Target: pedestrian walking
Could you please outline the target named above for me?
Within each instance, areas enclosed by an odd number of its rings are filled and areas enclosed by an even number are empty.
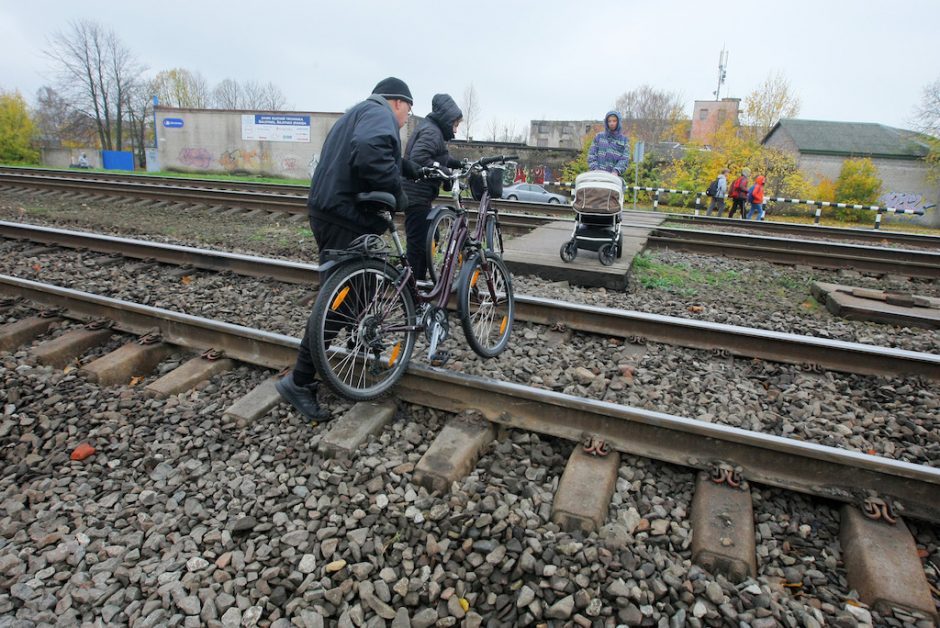
[[[710,217],[712,213],[713,209],[717,208],[717,217],[721,217],[722,213],[724,209],[728,186],[727,181],[727,176],[730,171],[726,168],[721,171],[717,178],[711,183],[706,191],[706,195],[710,197],[709,205],[705,216]]]
[[[732,184],[730,192],[730,196],[732,200],[732,204],[728,218],[734,217],[735,213],[739,211],[741,219],[745,219],[745,204],[747,200],[749,179],[751,172],[749,168],[743,168],[741,174]]]

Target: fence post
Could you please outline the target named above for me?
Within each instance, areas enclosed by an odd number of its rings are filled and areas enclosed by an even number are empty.
[[[876,214],[875,224],[874,225],[874,229],[880,229],[881,222],[882,218],[882,213],[880,209],[879,209]]]
[[[696,192],[695,203],[695,209],[694,214],[697,218],[699,215],[700,206],[701,200],[701,194],[700,192]]]
[[[818,205],[816,207],[814,224],[818,226],[820,222],[822,207]]]
[[[654,197],[653,207],[654,211],[658,211],[659,192],[658,188],[655,192]]]

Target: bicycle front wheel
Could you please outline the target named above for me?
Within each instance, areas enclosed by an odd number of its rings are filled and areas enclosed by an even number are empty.
[[[428,270],[432,280],[436,283],[440,279],[452,231],[456,228],[458,220],[457,215],[454,211],[448,209],[441,211],[433,218],[429,227],[426,243],[427,261]]]
[[[353,261],[335,270],[321,287],[309,322],[312,358],[320,377],[339,395],[354,401],[363,401],[376,398],[392,387],[401,377],[407,368],[415,342],[415,333],[406,328],[415,323],[415,306],[412,294],[407,287],[401,284],[399,271],[380,259],[367,258]]]
[[[480,356],[486,358],[495,357],[507,347],[514,318],[514,297],[510,273],[501,258],[494,252],[486,250],[476,255],[464,265],[458,285],[458,311],[465,336],[471,348]]]

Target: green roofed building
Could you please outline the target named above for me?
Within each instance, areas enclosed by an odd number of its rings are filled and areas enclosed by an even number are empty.
[[[795,119],[781,119],[761,141],[764,145],[793,153],[796,157],[799,169],[813,182],[817,182],[824,176],[834,181],[838,177],[845,159],[862,157],[871,158],[883,182],[880,204],[901,209],[922,209],[940,202],[940,185],[927,180],[927,166],[924,159],[929,152],[928,138],[916,132],[874,123],[843,122]],[[924,218],[916,221],[940,227],[940,215],[934,206]]]

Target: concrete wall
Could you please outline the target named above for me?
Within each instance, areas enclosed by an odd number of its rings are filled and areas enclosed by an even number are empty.
[[[518,168],[537,181],[542,177],[550,175],[551,180],[559,180],[562,166],[580,155],[580,149],[548,148],[533,147],[522,144],[495,142],[470,142],[459,140],[448,142],[448,150],[452,157],[459,159],[467,158],[474,160],[484,157],[499,155],[519,155]]]
[[[318,160],[328,132],[343,114],[336,112],[282,112],[182,109],[157,107],[156,122],[158,133],[158,158],[163,169],[182,172],[247,174],[304,180],[308,180]],[[243,139],[242,116],[248,114],[310,116],[309,141],[260,141]],[[402,148],[420,118],[414,116],[402,130]],[[172,122],[167,126],[163,121],[168,119]]]
[[[41,161],[42,165],[55,168],[68,168],[73,165],[78,165],[80,154],[85,153],[90,168],[102,168],[100,152],[96,149],[92,148],[81,148],[77,149],[65,148],[41,148]]]
[[[874,158],[872,160],[882,181],[882,194],[879,200],[880,205],[902,209],[920,209],[927,205],[940,203],[940,184],[931,184],[927,178],[927,165],[921,160],[909,160]],[[823,176],[835,181],[841,172],[842,165],[846,157],[831,155],[800,155],[798,159],[798,167],[807,179],[817,184]],[[891,222],[911,222],[935,227],[940,226],[940,214],[935,207],[927,210],[925,216],[885,216],[883,220]]]
[[[594,135],[603,129],[603,122],[598,120],[564,121],[540,120],[531,120],[528,145],[540,148],[559,148],[580,150],[583,145],[583,141],[585,137]]]

